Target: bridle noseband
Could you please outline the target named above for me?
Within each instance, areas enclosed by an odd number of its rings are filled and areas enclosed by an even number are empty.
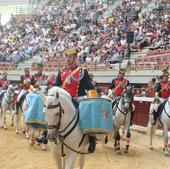
[[[60,128],[61,122],[62,114],[64,114],[64,111],[61,106],[59,102],[58,104],[54,105],[47,105],[49,106],[44,105],[44,107],[46,107],[48,109],[54,109],[59,107],[59,120],[58,124],[54,125],[48,125],[47,123],[46,127],[47,125],[47,129],[56,129],[58,131]]]

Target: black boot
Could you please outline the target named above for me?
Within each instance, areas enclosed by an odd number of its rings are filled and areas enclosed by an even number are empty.
[[[35,138],[36,141],[41,144],[44,143],[42,144],[47,144],[48,143],[47,134],[49,132],[45,131],[43,133]]]
[[[88,151],[89,153],[93,153],[95,151],[96,143],[96,137],[94,136],[89,136],[89,140],[90,146],[89,144]]]

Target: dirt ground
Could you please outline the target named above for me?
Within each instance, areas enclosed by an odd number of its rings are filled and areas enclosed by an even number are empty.
[[[119,155],[112,149],[114,143],[110,142],[106,145],[101,142],[98,143],[96,152],[91,155],[86,155],[85,169],[145,169],[170,169],[170,157],[164,157],[162,150],[163,141],[161,137],[155,136],[154,139],[154,150],[148,150],[148,135],[132,131],[132,136],[130,150],[129,154],[125,154]],[[42,151],[39,145],[34,146],[36,147],[31,147],[28,140],[25,139],[23,134],[16,135],[14,127],[10,127],[6,130],[0,129],[0,169],[55,169],[56,167],[50,151],[50,147],[48,147],[48,151]],[[77,161],[74,169],[79,169]],[[124,141],[122,141],[122,149],[124,144]]]

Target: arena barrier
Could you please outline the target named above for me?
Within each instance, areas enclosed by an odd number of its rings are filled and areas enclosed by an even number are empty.
[[[150,97],[134,97],[135,113],[133,120],[133,126],[131,127],[133,131],[134,130],[139,131],[145,133],[147,133],[147,127],[149,119],[149,111],[150,105],[154,98]],[[159,129],[156,130],[156,134],[158,135],[162,135],[162,132],[161,127],[160,125]],[[168,134],[170,138],[170,131]]]

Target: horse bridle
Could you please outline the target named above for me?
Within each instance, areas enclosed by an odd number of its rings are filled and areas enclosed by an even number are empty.
[[[77,110],[74,116],[67,126],[66,126],[64,130],[60,130],[60,129],[62,114],[64,114],[64,112],[63,108],[62,108],[60,103],[59,103],[55,105],[52,105],[44,106],[48,109],[52,109],[60,107],[58,108],[60,108],[59,115],[59,121],[57,125],[48,125],[47,123],[47,129],[56,129],[58,133],[59,130],[58,136],[60,141],[62,145],[61,150],[62,148],[61,153],[62,151],[62,157],[64,157],[65,156],[64,151],[64,146],[65,146],[69,149],[76,153],[81,154],[90,154],[89,152],[85,153],[87,152],[81,152],[74,149],[67,145],[64,141],[67,136],[70,135],[73,130],[74,130],[78,123],[79,119],[79,113]],[[77,117],[76,121],[69,131],[66,134],[62,135],[62,133],[66,131],[75,119]],[[80,146],[83,141],[85,136],[84,134],[79,144],[79,148]],[[55,140],[55,144],[57,144],[57,140]],[[57,139],[56,137],[55,139]]]
[[[46,107],[48,109],[54,109],[59,107],[59,120],[58,124],[54,125],[48,125],[47,123],[46,127],[47,125],[47,129],[57,129],[55,130],[59,131],[61,123],[62,113],[64,113],[64,111],[61,106],[59,102],[58,104],[54,105],[47,105],[49,106],[44,105],[44,107]]]
[[[78,123],[79,118],[79,114],[78,111],[77,111],[72,119],[66,127],[62,130],[60,130],[60,129],[62,114],[64,114],[64,112],[63,108],[62,108],[60,103],[59,103],[55,105],[52,105],[44,106],[48,109],[53,109],[59,107],[59,119],[58,124],[54,125],[48,125],[47,123],[47,129],[56,129],[59,133],[58,137],[59,135],[59,138],[62,138],[62,140],[66,138],[74,129]],[[77,117],[76,121],[69,131],[65,134],[63,136],[62,133],[63,133],[67,130],[75,119]]]
[[[12,103],[15,96],[11,97],[10,94],[7,94],[7,90],[4,95],[4,99],[9,106],[11,103]],[[8,99],[9,97],[10,102],[5,98],[5,95]]]
[[[128,112],[125,111],[125,112],[120,109],[118,105],[120,100],[121,100],[122,97],[123,100],[123,104],[127,104],[125,103],[130,104],[131,104],[133,100],[133,96],[132,99],[129,101],[124,101],[123,94],[125,93],[125,91],[117,102],[116,107],[122,114],[126,116]]]

